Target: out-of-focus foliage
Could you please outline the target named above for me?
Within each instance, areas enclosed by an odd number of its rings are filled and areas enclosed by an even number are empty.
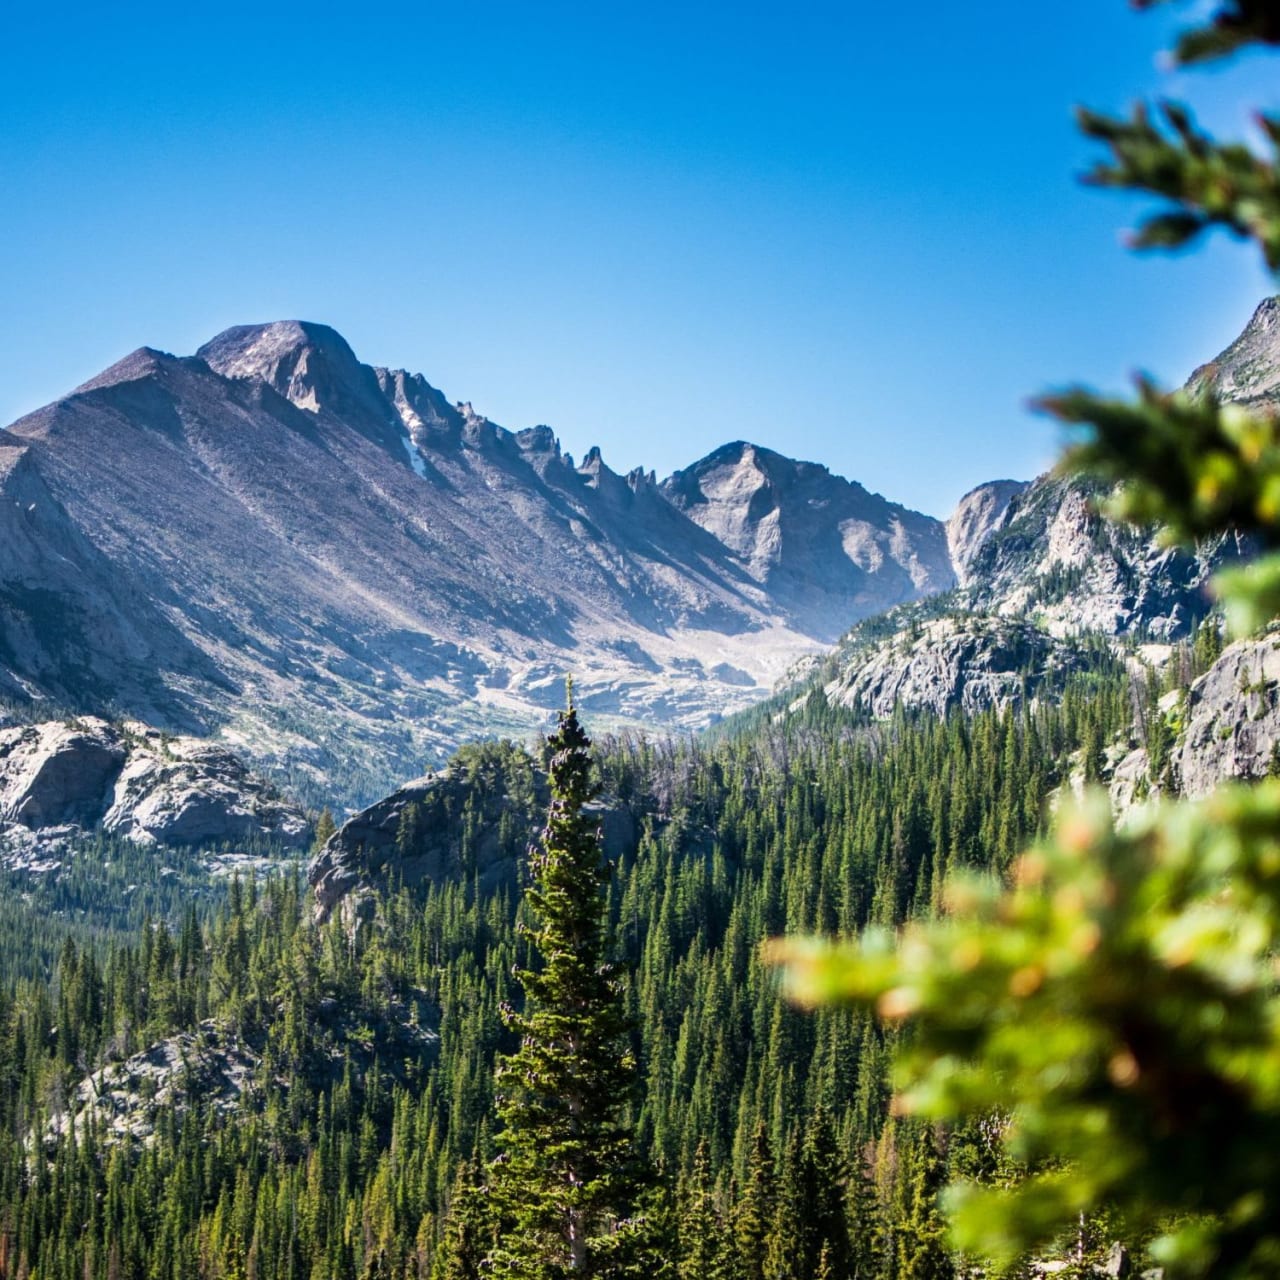
[[[1225,789],[1202,806],[1174,805],[1150,811],[1134,826],[1117,831],[1101,794],[1064,814],[1054,835],[1021,857],[1010,890],[991,877],[960,876],[949,883],[942,919],[908,925],[900,936],[871,929],[855,947],[805,939],[776,944],[792,995],[806,1005],[848,1001],[874,1005],[882,1019],[915,1023],[895,1066],[896,1111],[948,1122],[1007,1116],[1003,1139],[1009,1154],[1033,1171],[1009,1187],[957,1182],[947,1195],[955,1244],[1005,1264],[1060,1234],[1080,1213],[1111,1204],[1132,1234],[1162,1233],[1152,1252],[1190,1274],[1274,1275],[1280,1262],[1280,1016],[1273,945],[1280,932],[1280,783]]]
[[[1230,789],[1199,805],[1169,804],[1118,830],[1101,794],[1063,813],[1053,834],[1016,862],[1011,885],[993,876],[952,878],[934,920],[909,924],[900,935],[868,930],[857,944],[797,939],[773,946],[793,995],[804,1003],[872,1006],[884,1021],[905,1024],[894,1068],[898,1112],[996,1134],[1001,1173],[954,1181],[946,1193],[954,1245],[1003,1265],[1068,1238],[1075,1224],[1101,1212],[1133,1242],[1151,1239],[1151,1253],[1172,1276],[1256,1277],[1280,1275],[1280,786],[1269,782]],[[1252,630],[1280,611],[1280,426],[1266,410],[1215,403],[1210,387],[1167,395],[1140,381],[1136,403],[1100,399],[1077,387],[1040,402],[1076,433],[1063,467],[1115,483],[1112,516],[1165,526],[1171,540],[1192,540],[1233,530],[1256,538],[1264,557],[1218,576],[1215,586],[1236,632]],[[1220,146],[1194,129],[1185,108],[1165,105],[1163,131],[1141,108],[1128,123],[1083,112],[1083,131],[1109,145],[1113,159],[1087,176],[1092,184],[1145,191],[1167,201],[1136,233],[1137,248],[1182,247],[1216,225],[1257,241],[1270,267],[1280,266],[1280,178],[1274,165],[1240,145]],[[1256,43],[1280,44],[1280,2],[1234,0],[1180,39],[1174,60],[1195,63]],[[1280,147],[1280,122],[1262,120],[1270,144]]]
[[[1269,549],[1280,544],[1280,454],[1275,416],[1265,409],[1215,404],[1211,395],[1163,394],[1143,380],[1136,403],[1104,399],[1078,387],[1040,401],[1039,406],[1071,426],[1077,436],[1063,463],[1067,468],[1122,482],[1123,490],[1111,512],[1122,519],[1163,522],[1173,538],[1187,540],[1228,527],[1257,533]],[[1185,247],[1216,226],[1256,242],[1270,268],[1280,268],[1280,178],[1274,153],[1280,153],[1280,119],[1259,116],[1256,122],[1274,152],[1268,160],[1243,143],[1220,144],[1195,128],[1186,107],[1166,102],[1159,108],[1166,128],[1154,123],[1147,108],[1139,106],[1129,121],[1081,111],[1081,130],[1110,147],[1111,161],[1098,163],[1084,179],[1093,185],[1146,192],[1166,202],[1142,222],[1131,241],[1137,249]],[[1182,34],[1173,57],[1180,63],[1202,62],[1254,44],[1280,44],[1280,4],[1273,0],[1226,0],[1205,25]],[[1223,573],[1216,584],[1233,632],[1252,632],[1280,611],[1280,557],[1273,551],[1248,570]],[[1167,0],[1139,0],[1137,7],[1148,8]]]
[[[1112,151],[1113,163],[1098,163],[1084,180],[1096,186],[1150,192],[1163,197],[1168,205],[1146,218],[1130,240],[1136,249],[1178,249],[1188,246],[1205,232],[1218,226],[1239,236],[1258,240],[1272,270],[1280,266],[1280,195],[1275,164],[1241,143],[1220,145],[1197,129],[1187,108],[1169,101],[1159,106],[1162,128],[1141,105],[1127,121],[1082,110],[1077,115],[1083,133],[1105,143]],[[1274,151],[1280,146],[1280,120],[1262,115],[1255,120]]]
[[[1174,49],[1174,61],[1186,65],[1232,54],[1250,43],[1280,44],[1280,18],[1275,5],[1267,0],[1227,0],[1219,6],[1209,24],[1183,32]],[[1171,2],[1170,0],[1134,0],[1135,8],[1146,9]]]

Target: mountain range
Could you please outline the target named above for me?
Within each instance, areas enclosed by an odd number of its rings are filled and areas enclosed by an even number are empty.
[[[994,481],[968,493],[946,523],[896,504],[823,468],[739,440],[661,481],[651,472],[614,473],[596,448],[576,463],[545,425],[512,432],[444,396],[420,375],[363,364],[333,328],[293,321],[230,328],[186,358],[141,348],[61,399],[0,431],[0,714],[26,721],[68,711],[137,719],[171,732],[214,736],[258,766],[335,797],[369,799],[476,735],[528,732],[562,702],[566,674],[596,726],[698,729],[765,699],[781,679],[805,673],[858,620],[924,600],[1033,627],[999,662],[1024,663],[1026,651],[1077,629],[1168,638],[1185,633],[1208,606],[1202,585],[1228,546],[1181,553],[1100,520],[1084,487],[1053,477]],[[1280,303],[1266,301],[1236,343],[1192,379],[1229,395],[1266,398],[1280,375]],[[833,697],[862,697],[881,710],[913,692],[899,671],[841,676],[830,663],[865,647],[857,632],[824,668]],[[926,704],[947,707],[972,648],[952,642],[939,687],[939,647],[925,644]]]
[[[696,728],[760,699],[797,658],[821,650],[858,618],[953,586],[956,574],[943,522],[894,504],[825,469],[738,441],[662,481],[642,471],[616,475],[595,448],[576,463],[546,426],[511,433],[441,394],[419,375],[361,364],[341,336],[323,325],[286,322],[229,329],[186,358],[144,348],[0,434],[0,693],[12,707],[130,715],[171,730],[217,735],[260,764],[299,763],[339,789],[378,785],[484,732],[528,730],[563,700],[563,677],[573,674],[580,703],[605,723]]]

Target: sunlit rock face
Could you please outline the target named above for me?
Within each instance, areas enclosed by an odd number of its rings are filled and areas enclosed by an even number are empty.
[[[1174,752],[1174,773],[1182,792],[1191,797],[1205,796],[1221,782],[1231,779],[1253,779],[1265,776],[1275,767],[1280,749],[1280,634],[1273,633],[1255,640],[1240,641],[1228,646],[1211,668],[1190,687],[1184,714],[1186,727]]]
[[[0,849],[25,850],[32,844],[28,837],[59,838],[101,830],[139,842],[193,847],[268,839],[286,847],[299,847],[309,833],[304,814],[227,750],[199,739],[169,736],[137,723],[116,725],[92,716],[0,729]]]
[[[1029,482],[1009,480],[997,480],[980,485],[964,495],[946,524],[947,544],[958,584],[965,585],[969,580],[970,567],[985,541],[1002,524],[1012,501],[1030,487]]]

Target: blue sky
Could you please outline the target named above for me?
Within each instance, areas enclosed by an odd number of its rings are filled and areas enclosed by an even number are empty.
[[[1081,189],[1074,180],[1093,154],[1071,126],[1074,102],[1114,110],[1155,91],[1189,99],[1215,130],[1239,134],[1251,105],[1280,106],[1264,62],[1171,78],[1155,62],[1185,8],[1139,17],[1120,0],[905,4],[434,4],[17,6],[0,29],[0,422],[40,406],[140,344],[186,353],[229,324],[290,317],[324,321],[344,333],[363,360],[416,370],[509,428],[548,422],[577,457],[597,443],[617,471],[643,464],[664,474],[738,437],[823,463],[901,502],[942,515],[969,486],[996,476],[1031,476],[1054,456],[1056,432],[1023,408],[1029,394],[1075,379],[1118,389],[1135,367],[1176,382],[1228,343],[1272,284],[1249,251],[1221,240],[1190,256],[1133,258],[1119,244],[1135,202]]]

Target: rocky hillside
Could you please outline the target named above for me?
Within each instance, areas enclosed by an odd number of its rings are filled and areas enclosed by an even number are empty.
[[[1096,512],[1101,491],[1080,482],[1046,475],[1014,496],[972,553],[966,572],[966,586],[957,599],[958,607],[1008,617],[1029,617],[1057,636],[1089,631],[1118,636],[1143,634],[1164,640],[1184,636],[1209,607],[1208,580],[1216,566],[1241,553],[1235,541],[1222,539],[1190,551],[1165,547],[1149,532],[1110,522]]]
[[[1280,406],[1280,362],[1276,359],[1280,346],[1280,297],[1271,297],[1260,303],[1242,334],[1220,356],[1197,369],[1192,375],[1188,385],[1192,390],[1212,393],[1218,398],[1261,407]]]
[[[1109,638],[1117,643],[1095,651],[1095,657],[1114,662],[1126,645],[1146,640],[1169,642],[1187,637],[1213,605],[1207,586],[1217,568],[1249,551],[1239,538],[1223,537],[1191,549],[1165,547],[1152,532],[1114,523],[1099,515],[1100,488],[1050,474],[1029,483],[998,481],[978,487],[962,499],[945,529],[958,588],[855,625],[825,660],[799,664],[772,706],[782,715],[815,697],[877,717],[887,716],[896,705],[943,714],[955,707],[970,711],[1052,692],[1082,661],[1080,638]],[[1261,405],[1280,403],[1280,298],[1261,303],[1243,334],[1218,359],[1196,371],[1187,387]],[[1201,769],[1186,756],[1185,773],[1193,790]],[[1207,761],[1223,752],[1206,741],[1186,751],[1204,750]]]
[[[188,358],[143,348],[0,437],[0,696],[16,705],[45,699],[60,709],[138,716],[171,729],[210,731],[261,765],[310,768],[318,786],[365,795],[475,735],[538,725],[560,701],[563,675],[574,672],[581,705],[600,722],[696,727],[763,697],[793,660],[832,641],[854,618],[948,587],[954,579],[942,523],[891,504],[817,466],[736,444],[660,484],[650,473],[614,474],[596,449],[576,463],[545,426],[511,433],[444,396],[419,375],[361,364],[342,337],[326,326],[289,322],[228,329]]]
[[[156,678],[158,671],[187,672],[189,681],[218,685],[217,666],[176,627],[160,604],[147,598],[128,578],[115,573],[109,557],[98,548],[50,492],[26,442],[0,430],[0,698],[20,705],[34,699],[56,707],[128,705],[138,717],[186,729],[199,728],[201,719],[179,688]]]
[[[10,861],[63,838],[100,830],[144,844],[204,846],[266,839],[287,847],[301,847],[310,829],[304,815],[263,780],[252,776],[238,758],[220,747],[194,738],[172,737],[138,724],[114,725],[95,717],[0,729],[0,856]]]
[[[442,769],[409,782],[349,819],[331,838],[310,865],[309,880],[321,920],[350,894],[357,913],[368,889],[386,884],[389,874],[406,887],[461,877],[477,880],[486,889],[514,876],[517,864],[545,822],[549,793],[545,770],[522,748],[507,741],[466,746]],[[634,851],[640,834],[636,819],[625,805],[604,797],[590,806],[598,815],[607,858],[616,859]]]

